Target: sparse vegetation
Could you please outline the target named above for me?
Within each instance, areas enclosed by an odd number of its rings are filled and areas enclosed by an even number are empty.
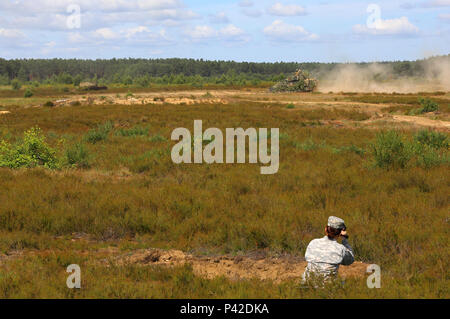
[[[89,168],[90,166],[90,158],[88,151],[86,147],[83,143],[76,143],[71,146],[65,150],[65,159],[66,165],[71,166],[69,167],[85,168]]]
[[[373,153],[376,166],[384,168],[404,168],[408,165],[418,165],[427,168],[438,165],[448,163],[449,159],[447,151],[448,146],[442,153],[435,149],[440,148],[445,144],[446,138],[438,133],[425,133],[422,131],[417,134],[414,140],[410,140],[403,136],[394,130],[386,132],[382,132],[377,135],[376,141],[372,146]]]
[[[439,105],[435,102],[429,99],[424,98],[420,98],[419,101],[419,102],[421,106],[420,108],[412,109],[409,114],[412,115],[422,114],[432,112],[438,111],[439,107]]]
[[[22,86],[19,80],[15,79],[11,81],[11,86],[13,90],[19,90],[21,87]]]
[[[33,96],[33,92],[29,89],[27,89],[24,94],[24,95],[25,98],[29,98]]]
[[[97,127],[88,131],[84,137],[87,142],[94,144],[106,140],[109,134],[113,128],[113,126],[112,122],[108,121],[106,123],[97,125]]]
[[[149,132],[149,129],[145,127],[137,126],[135,126],[135,127],[127,129],[120,129],[115,132],[115,135],[125,137],[145,136],[148,136]]]

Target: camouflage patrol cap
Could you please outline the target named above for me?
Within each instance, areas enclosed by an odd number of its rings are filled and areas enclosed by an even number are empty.
[[[330,216],[328,219],[328,226],[329,226],[335,229],[342,229],[346,228],[345,224],[343,219],[334,216]]]

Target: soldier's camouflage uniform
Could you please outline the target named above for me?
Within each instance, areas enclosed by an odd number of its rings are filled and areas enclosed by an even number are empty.
[[[303,276],[303,280],[304,282],[313,277],[321,277],[324,279],[330,279],[336,277],[340,265],[351,265],[354,261],[354,255],[351,247],[346,238],[343,239],[342,244],[338,243],[335,239],[330,239],[326,236],[319,239],[315,239],[310,242],[306,250],[305,258],[308,263]],[[345,227],[344,221],[332,215],[328,221],[328,225],[337,229]]]

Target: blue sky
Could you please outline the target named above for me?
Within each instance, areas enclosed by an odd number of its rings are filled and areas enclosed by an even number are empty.
[[[434,55],[450,53],[450,0],[385,1],[327,0],[317,1],[251,0],[213,1],[191,0],[0,0],[0,58],[83,58],[88,59],[122,57],[159,58],[176,57],[214,60],[261,61],[307,61],[330,62],[400,60],[414,60]]]

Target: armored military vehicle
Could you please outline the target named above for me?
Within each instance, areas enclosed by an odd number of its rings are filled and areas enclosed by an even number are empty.
[[[318,81],[310,76],[309,72],[298,69],[297,71],[285,79],[279,82],[269,89],[272,92],[312,92],[317,86]]]

